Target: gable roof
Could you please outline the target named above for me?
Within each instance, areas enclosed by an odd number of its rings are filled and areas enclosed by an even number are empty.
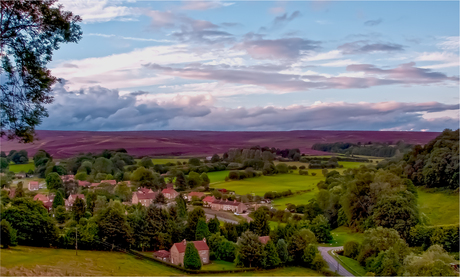
[[[191,197],[195,196],[200,197],[204,196],[204,193],[202,192],[191,192],[187,195],[190,197]]]
[[[112,185],[116,185],[117,181],[115,180],[101,180],[100,184],[101,183],[108,183]]]
[[[167,258],[170,256],[170,252],[165,250],[159,250],[153,253],[156,257]]]
[[[205,239],[204,239],[200,241],[192,241],[192,242],[197,250],[200,251],[205,250],[209,250],[209,248],[207,244],[206,243]],[[186,245],[187,241],[184,239],[182,242],[174,244],[178,250],[179,253],[184,253],[186,249]]]
[[[243,203],[235,201],[237,200],[232,201],[222,200],[216,200],[210,204],[230,205],[233,206],[238,206]]]
[[[90,182],[86,181],[84,181],[78,180],[78,186],[89,186],[92,184]]]
[[[33,200],[38,201],[36,200],[43,202],[43,203],[48,202],[50,201],[48,197],[46,195],[42,194],[38,194],[34,196]]]
[[[152,200],[156,198],[156,193],[134,193],[140,201],[141,200],[150,199]]]
[[[214,202],[216,200],[214,196],[208,196],[204,198],[203,201],[204,202]]]
[[[38,181],[31,181],[30,180],[29,185],[37,185],[38,187],[39,183]]]
[[[261,236],[260,238],[259,236],[259,241],[263,244],[267,244],[270,239],[270,237],[268,236]]]
[[[166,188],[161,191],[163,192],[161,193],[166,194],[166,193],[173,194],[178,192],[173,189],[169,188]]]

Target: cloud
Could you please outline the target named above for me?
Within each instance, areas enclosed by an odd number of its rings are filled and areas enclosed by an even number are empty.
[[[299,38],[285,38],[269,40],[267,39],[260,38],[258,39],[248,39],[242,42],[235,45],[233,49],[241,50],[245,50],[252,58],[257,59],[296,59],[301,55],[303,51],[314,50],[318,49],[320,42],[316,41]]]
[[[286,92],[299,91],[307,91],[313,89],[338,89],[367,88],[376,86],[400,84],[405,85],[421,85],[450,82],[458,82],[458,77],[449,77],[442,73],[432,71],[428,69],[419,68],[415,67],[415,63],[404,64],[392,69],[382,69],[370,64],[355,64],[347,66],[346,71],[360,73],[355,76],[332,76],[310,73],[292,73],[288,72],[284,74],[269,70],[263,70],[262,66],[256,69],[249,67],[234,67],[227,65],[215,65],[191,64],[187,65],[182,68],[163,66],[156,64],[145,64],[146,68],[159,72],[159,74],[196,80],[211,80],[225,83],[238,84],[258,85],[270,90],[278,90]]]
[[[301,14],[299,11],[295,11],[289,15],[287,14],[289,13],[284,13],[283,15],[275,17],[272,24],[272,29],[277,28],[279,28],[283,26],[296,18],[301,16]]]
[[[212,97],[205,95],[185,96],[178,94],[166,100],[157,100],[155,95],[147,94],[120,96],[117,90],[112,90],[97,86],[78,91],[70,92],[59,86],[55,88],[55,102],[48,106],[50,117],[46,118],[40,128],[50,130],[92,130],[107,131],[136,130],[225,130],[229,131],[244,130],[248,131],[275,130],[380,130],[384,129],[401,130],[417,130],[427,129],[431,131],[440,131],[446,128],[457,128],[459,118],[443,117],[425,119],[426,115],[459,109],[459,104],[449,105],[436,102],[418,103],[406,103],[392,102],[370,103],[366,102],[354,103],[339,102],[325,103],[316,103],[312,105],[297,105],[286,107],[223,108],[215,106]]]
[[[443,52],[424,52],[419,55],[415,60],[417,61],[430,62],[442,62],[440,63],[435,64],[420,66],[424,68],[435,69],[443,68],[456,67],[458,68],[460,64],[459,61],[459,56],[456,54],[449,52],[445,51]]]
[[[460,37],[458,36],[451,36],[447,37],[442,37],[443,41],[438,43],[437,46],[442,49],[447,50],[455,51],[459,51],[460,45]]]
[[[115,20],[120,21],[130,21],[135,20],[135,17],[140,14],[138,9],[125,6],[121,5],[116,5],[121,2],[105,0],[100,1],[86,0],[73,1],[69,0],[65,0],[59,3],[64,4],[64,9],[72,11],[73,14],[78,15],[83,19],[82,23],[89,23],[106,22]]]
[[[367,26],[376,26],[382,23],[383,19],[379,18],[380,19],[373,20],[369,20],[364,22],[364,25]]]
[[[365,40],[357,41],[340,45],[337,49],[341,50],[345,54],[360,54],[380,52],[399,52],[404,51],[404,46],[399,44],[389,43],[371,43]]]
[[[116,38],[126,40],[140,41],[149,42],[165,42],[163,43],[173,42],[170,40],[163,40],[146,38],[142,38],[130,37],[120,36],[112,34],[91,33],[90,33],[89,32],[88,36],[95,36],[107,38]]]
[[[186,10],[206,10],[230,6],[234,4],[234,3],[225,2],[217,1],[187,1],[181,8],[181,9]]]

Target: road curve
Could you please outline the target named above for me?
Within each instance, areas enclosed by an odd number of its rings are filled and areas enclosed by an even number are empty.
[[[342,276],[354,276],[341,265],[337,262],[337,260],[328,253],[328,251],[333,250],[340,250],[344,247],[340,246],[341,247],[317,247],[320,252],[323,258],[327,263],[332,271],[336,272],[338,268],[338,273]]]

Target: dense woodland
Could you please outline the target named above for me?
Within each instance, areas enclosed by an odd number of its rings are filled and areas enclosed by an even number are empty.
[[[151,158],[144,158],[137,162],[122,149],[97,154],[83,154],[56,163],[46,151],[40,151],[34,156],[35,174],[45,177],[48,189],[56,193],[50,213],[28,193],[20,192],[11,200],[6,190],[1,191],[1,243],[5,246],[17,244],[50,247],[73,248],[77,231],[79,248],[104,250],[131,249],[142,251],[149,250],[168,249],[176,242],[206,238],[211,251],[211,259],[233,261],[237,266],[271,268],[287,265],[300,265],[317,270],[324,270],[325,263],[317,249],[317,243],[328,243],[331,239],[331,229],[341,226],[347,226],[364,235],[363,242],[350,241],[345,244],[343,255],[357,260],[367,271],[377,275],[452,275],[453,271],[449,264],[456,261],[449,253],[459,253],[459,226],[433,226],[419,213],[416,186],[432,187],[458,193],[458,153],[459,131],[445,130],[439,137],[424,146],[416,146],[406,154],[397,155],[376,165],[371,163],[342,171],[322,169],[326,179],[317,184],[319,191],[316,198],[302,205],[289,205],[285,211],[261,207],[250,214],[254,221],[235,224],[226,223],[221,226],[216,217],[207,222],[204,210],[200,206],[190,210],[182,196],[177,197],[170,205],[164,205],[164,199],[148,207],[121,204],[130,198],[132,191],[123,181],[114,187],[109,185],[93,190],[82,189],[61,180],[60,175],[73,173],[80,180],[100,181],[106,179],[129,180],[137,187],[142,186],[160,190],[173,180],[179,191],[199,187],[206,191],[209,181],[205,172],[222,168],[227,169],[236,163],[239,171],[231,171],[233,178],[240,178],[240,174],[265,174],[264,167],[268,164],[275,169],[267,174],[282,174],[291,170],[286,164],[279,166],[272,164],[277,151],[256,149],[232,150],[222,157],[214,155],[211,160],[204,161],[194,158],[185,163],[153,164]],[[63,198],[76,191],[85,194],[85,200],[78,199],[69,212],[63,206]],[[292,195],[291,191],[279,192],[266,192],[265,198],[272,199]],[[270,231],[269,220],[286,223]],[[271,241],[264,246],[257,238],[269,235]],[[287,157],[296,155],[296,151],[285,151]],[[241,195],[239,199],[254,197]]]
[[[320,151],[343,154],[347,156],[357,155],[379,157],[392,157],[400,153],[404,153],[410,151],[413,145],[404,143],[403,141],[398,141],[395,145],[390,142],[386,143],[374,142],[369,141],[369,142],[363,144],[359,142],[357,144],[353,143],[342,142],[330,143],[317,143],[312,146],[312,149]]]

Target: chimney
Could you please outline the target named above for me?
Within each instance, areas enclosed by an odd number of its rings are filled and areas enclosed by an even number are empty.
[[[237,202],[235,198],[234,203],[236,203]]]
[[[203,238],[203,240],[206,244],[206,238]]]
[[[186,244],[186,239],[185,239],[182,241],[185,246]]]

